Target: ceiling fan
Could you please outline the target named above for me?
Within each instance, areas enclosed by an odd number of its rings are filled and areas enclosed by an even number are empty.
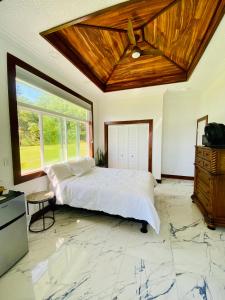
[[[140,49],[137,45],[136,37],[134,31],[132,22],[129,18],[128,23],[128,27],[127,32],[131,47],[132,47],[131,54],[132,58],[135,59],[139,58],[140,56],[149,55],[153,55],[151,56],[158,55],[162,55],[162,51],[161,51],[158,49],[156,49],[149,47],[149,49],[143,49],[145,50]]]

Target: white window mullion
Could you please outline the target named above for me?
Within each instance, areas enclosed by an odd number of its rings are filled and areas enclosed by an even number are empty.
[[[40,140],[40,151],[41,165],[42,169],[44,166],[44,147],[43,132],[43,116],[41,112],[39,112],[39,124]]]
[[[85,122],[83,123],[90,121],[88,120],[84,120],[77,117],[68,116],[62,113],[56,112],[57,111],[53,111],[46,109],[37,107],[37,106],[21,102],[18,101],[18,106],[23,108],[26,109],[35,111],[39,111],[45,114],[50,115],[56,116],[61,118],[65,117],[65,118],[79,122]]]
[[[88,156],[90,156],[90,141],[89,143],[90,139],[90,128],[89,124],[86,124],[86,139],[87,149],[88,147],[87,152]]]
[[[61,154],[61,161],[65,160],[64,149],[64,125],[63,118],[58,118],[58,119],[60,123],[60,138],[61,152],[60,150]]]
[[[64,160],[68,160],[68,151],[67,140],[68,142],[67,135],[67,122],[66,118],[63,118],[63,136],[64,144],[63,142],[64,147],[63,152],[64,150]]]
[[[78,122],[76,122],[76,126],[77,124],[76,129],[77,138],[76,143],[76,150],[77,156],[80,156],[80,123]]]

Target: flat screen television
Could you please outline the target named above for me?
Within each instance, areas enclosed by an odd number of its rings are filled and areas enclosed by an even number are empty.
[[[205,126],[204,133],[205,133],[202,138],[202,144],[209,147],[220,147],[224,148],[225,146],[225,125],[213,122],[214,123],[210,123]]]

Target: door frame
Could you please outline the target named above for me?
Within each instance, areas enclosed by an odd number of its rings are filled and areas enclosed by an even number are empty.
[[[106,165],[108,168],[108,126],[117,125],[124,125],[141,124],[145,123],[149,125],[149,136],[148,155],[148,171],[151,172],[152,172],[152,152],[153,134],[153,119],[147,119],[145,120],[137,120],[119,121],[114,121],[104,122],[104,145],[106,160]]]
[[[208,124],[208,115],[206,115],[198,119],[197,120],[196,135],[196,146],[198,146],[198,133],[199,123],[204,122],[205,126]]]

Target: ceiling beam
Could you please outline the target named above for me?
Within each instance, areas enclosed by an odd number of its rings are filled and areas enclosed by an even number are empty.
[[[101,30],[113,31],[125,33],[127,32],[127,30],[121,29],[118,28],[118,29],[111,27],[103,26],[93,25],[81,23],[79,23],[74,26],[79,27],[89,28]]]

